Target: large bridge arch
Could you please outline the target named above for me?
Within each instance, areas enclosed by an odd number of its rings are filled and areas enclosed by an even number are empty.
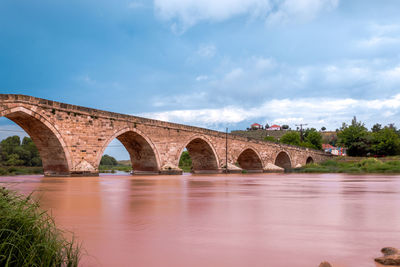
[[[219,161],[217,153],[210,140],[202,135],[193,135],[186,141],[184,146],[180,150],[177,159],[177,167],[179,164],[179,160],[185,148],[187,149],[192,160],[192,171],[195,173],[220,172],[219,165]]]
[[[152,141],[142,132],[135,128],[131,127],[127,127],[113,133],[114,134],[107,138],[98,154],[96,162],[96,168],[100,165],[101,158],[105,150],[112,140],[117,139],[121,142],[130,155],[130,159],[132,164],[132,168],[134,173],[158,173],[160,170],[160,158],[156,148]]]
[[[249,172],[263,172],[263,165],[260,154],[255,149],[251,147],[246,147],[248,148],[243,149],[239,155],[236,161],[240,167],[240,168]]]
[[[275,158],[274,164],[277,166],[278,166],[285,169],[285,170],[293,168],[292,167],[292,161],[289,153],[285,151],[281,151],[279,152],[278,152]]]
[[[51,124],[47,119],[36,112],[27,108],[21,106],[0,111],[0,117],[5,117],[16,123],[18,125],[30,136],[38,149],[42,162],[45,177],[46,176],[64,176],[69,175],[73,165],[68,147],[56,127]]]

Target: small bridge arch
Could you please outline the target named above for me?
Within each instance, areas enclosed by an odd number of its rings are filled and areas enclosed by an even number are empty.
[[[200,135],[196,135],[190,137],[185,143],[185,144],[179,151],[177,159],[178,160],[177,167],[179,164],[179,160],[185,148],[186,148],[189,154],[192,161],[192,172],[197,173],[214,173],[220,171],[219,166],[219,162],[217,154],[211,142],[205,137]]]
[[[0,113],[0,117],[5,117],[16,123],[18,125],[29,135],[36,146],[39,152],[42,162],[44,173],[47,176],[65,176],[70,174],[70,170],[73,166],[68,148],[61,135],[58,131],[49,121],[39,114],[27,108],[21,106],[3,110]]]
[[[241,168],[249,172],[263,172],[263,164],[261,158],[259,154],[254,148],[248,147],[247,147],[240,153],[236,161],[240,167]]]
[[[308,156],[306,160],[306,164],[310,164],[314,163],[314,159],[310,156]]]
[[[274,163],[275,165],[285,169],[285,170],[293,168],[292,167],[292,161],[288,152],[284,151],[280,151],[275,158],[275,162]]]

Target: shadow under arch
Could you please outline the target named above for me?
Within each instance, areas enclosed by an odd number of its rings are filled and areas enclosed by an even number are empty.
[[[310,164],[314,163],[314,159],[310,156],[308,156],[306,162],[306,164]]]
[[[290,157],[288,153],[284,151],[282,151],[278,153],[275,159],[275,165],[285,169],[286,170],[291,169],[292,167],[292,165]]]
[[[36,146],[39,152],[42,162],[45,177],[46,176],[69,176],[72,164],[71,157],[68,149],[61,135],[55,127],[41,115],[24,107],[14,107],[16,108],[7,109],[0,111],[0,117],[5,117],[16,123],[18,125],[29,135]]]
[[[263,165],[261,159],[261,158],[257,152],[252,148],[246,148],[240,153],[238,159],[237,157],[237,162],[240,167],[241,168],[249,172],[263,172]]]
[[[111,136],[107,140],[104,144],[97,158],[96,164],[97,168],[100,164],[102,156],[105,150],[112,140],[116,139],[120,141],[128,152],[130,156],[130,158],[132,165],[133,174],[154,174],[160,172],[160,163],[158,154],[156,149],[154,145],[149,138],[140,131],[135,128],[128,127],[118,131]]]
[[[185,149],[186,148],[192,161],[192,173],[217,173],[221,172],[219,165],[218,158],[215,150],[209,141],[205,137],[196,135],[191,137],[184,147],[182,147],[179,153],[178,160],[178,166],[180,157]]]

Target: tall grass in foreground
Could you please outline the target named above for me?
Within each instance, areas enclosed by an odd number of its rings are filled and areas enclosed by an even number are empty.
[[[383,161],[375,158],[360,159],[353,161],[339,159],[330,160],[317,164],[309,164],[301,168],[293,170],[296,172],[311,173],[400,173],[400,160],[396,159],[388,160]]]
[[[44,211],[41,210],[37,201],[32,200],[30,196],[26,197],[15,192],[0,187],[0,266],[78,266],[80,255],[80,246],[76,244],[73,238],[70,241],[64,238],[62,231],[56,228],[54,219]]]

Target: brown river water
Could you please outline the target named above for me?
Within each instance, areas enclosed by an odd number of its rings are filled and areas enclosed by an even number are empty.
[[[294,266],[317,267],[321,261],[327,260],[334,266],[370,267],[377,266],[372,259],[380,255],[380,249],[385,246],[400,247],[400,176],[376,175],[312,174],[250,174],[212,175],[186,175],[180,176],[148,176],[102,175],[98,177],[76,178],[46,178],[39,176],[0,177],[0,185],[28,194],[33,191],[43,208],[51,211],[60,227],[73,232],[82,243],[86,253],[81,262],[82,266],[129,266],[220,267],[253,266],[289,267]]]

